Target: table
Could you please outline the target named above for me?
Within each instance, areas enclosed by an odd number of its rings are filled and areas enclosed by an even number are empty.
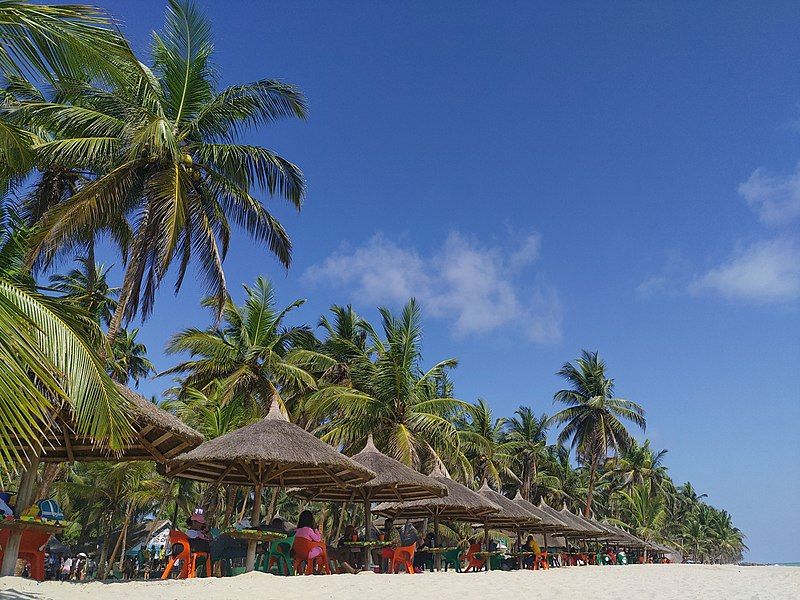
[[[526,557],[536,557],[537,553],[533,551],[517,551],[508,553],[509,556],[518,558],[518,565],[521,570],[523,567],[523,559]]]
[[[245,541],[268,542],[285,539],[288,537],[286,534],[278,532],[257,530],[230,530],[222,533],[229,535],[234,539],[247,540]]]
[[[39,521],[25,521],[17,519],[13,520],[6,520],[4,519],[0,521],[0,529],[30,531],[55,535],[62,533],[64,528],[70,524],[67,522],[61,522],[60,524],[50,523],[46,523]]]
[[[495,556],[501,556],[505,554],[503,551],[480,551],[475,553],[475,556],[479,558],[486,558],[486,565],[487,571],[491,571],[491,558]]]
[[[364,552],[363,561],[363,568],[367,568],[369,552],[373,549],[380,549],[392,546],[392,542],[379,540],[361,541],[355,541],[343,542],[344,546],[349,547],[354,553],[369,549],[368,552]]]
[[[427,552],[434,555],[434,566],[437,571],[441,571],[441,555],[443,554],[457,549],[457,547],[430,547],[422,549]]]

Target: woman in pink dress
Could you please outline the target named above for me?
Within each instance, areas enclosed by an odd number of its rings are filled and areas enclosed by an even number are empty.
[[[295,538],[302,538],[317,542],[321,541],[321,535],[316,526],[312,512],[307,509],[300,514],[297,527],[295,534]],[[322,554],[322,548],[316,547],[310,550],[308,557],[311,561]]]

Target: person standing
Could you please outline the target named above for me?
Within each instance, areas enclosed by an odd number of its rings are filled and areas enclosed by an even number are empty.
[[[73,564],[73,559],[68,556],[62,561],[59,573],[59,581],[67,581],[69,580]]]

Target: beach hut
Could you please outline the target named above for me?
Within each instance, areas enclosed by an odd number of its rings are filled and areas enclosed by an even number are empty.
[[[317,488],[299,491],[299,495],[309,500],[317,500],[339,502],[350,502],[359,501],[363,503],[365,518],[365,539],[369,541],[372,529],[372,515],[371,506],[373,502],[395,501],[399,502],[444,497],[448,492],[448,487],[380,452],[374,444],[373,437],[369,435],[364,449],[357,454],[351,457],[353,461],[365,467],[376,474],[373,479],[365,483],[345,488],[339,487]],[[371,567],[371,553],[367,550],[367,569]]]
[[[198,447],[167,462],[164,473],[169,477],[178,477],[220,485],[229,484],[255,487],[252,521],[254,528],[260,521],[262,487],[297,487],[307,489],[335,487],[346,488],[364,483],[376,477],[374,472],[345,456],[323,441],[288,420],[279,407],[279,403],[273,400],[268,415],[262,420],[203,443]],[[257,542],[250,540],[248,544],[246,570],[253,570]]]
[[[439,461],[429,477],[433,479],[447,488],[447,495],[443,497],[405,502],[384,502],[375,507],[375,512],[386,516],[414,518],[433,518],[436,547],[440,546],[439,529],[440,520],[480,520],[486,515],[501,511],[498,505],[465,486],[454,481],[443,464]]]
[[[18,515],[32,505],[37,470],[40,462],[51,463],[98,461],[106,460],[125,461],[152,460],[162,462],[202,443],[203,436],[172,415],[121,384],[116,384],[120,393],[127,402],[132,426],[132,437],[128,445],[116,452],[97,441],[77,435],[73,416],[67,409],[54,412],[44,438],[42,452],[37,456],[32,456],[20,479],[15,514]],[[0,575],[12,575],[15,568],[22,531],[11,531],[5,550]],[[18,448],[19,452],[24,453],[24,449]]]

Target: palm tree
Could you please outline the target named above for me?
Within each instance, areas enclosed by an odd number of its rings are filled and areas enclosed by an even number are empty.
[[[477,403],[467,406],[456,422],[459,442],[461,449],[477,474],[479,488],[488,481],[495,489],[500,489],[503,479],[519,480],[512,469],[513,461],[522,449],[520,444],[506,436],[507,419],[503,417],[494,419],[490,408],[484,399],[479,399]]]
[[[146,318],[151,312],[156,292],[173,263],[177,260],[176,293],[193,257],[199,265],[218,314],[228,298],[222,264],[230,239],[231,226],[238,226],[271,250],[286,267],[291,261],[291,243],[283,227],[252,194],[258,190],[281,195],[299,210],[304,194],[304,179],[298,167],[266,148],[235,142],[247,128],[269,124],[280,118],[305,117],[305,99],[295,87],[266,79],[217,91],[213,84],[211,27],[194,5],[182,0],[169,0],[164,35],[154,35],[153,70],[138,63],[120,64],[126,82],[108,89],[77,83],[65,102],[23,102],[18,110],[29,123],[53,132],[54,139],[37,145],[37,157],[43,164],[87,169],[97,174],[71,197],[47,210],[39,222],[30,261],[48,262],[60,248],[85,238],[87,231],[101,231],[121,220],[133,219],[133,238],[117,306],[108,330],[108,339],[113,341],[125,321],[139,313]]]
[[[581,357],[576,360],[577,366],[566,362],[557,374],[567,380],[571,387],[557,392],[553,399],[569,406],[552,417],[551,422],[564,426],[557,439],[560,444],[569,440],[579,459],[590,466],[587,497],[584,514],[589,517],[598,467],[607,457],[610,451],[616,452],[629,446],[632,439],[621,419],[630,421],[644,430],[646,423],[642,407],[634,402],[613,396],[614,380],[606,377],[606,366],[597,353],[584,350]]]
[[[371,433],[380,449],[405,464],[419,468],[425,457],[443,453],[463,470],[469,468],[458,451],[458,436],[451,419],[468,405],[452,398],[445,372],[458,364],[455,359],[442,360],[426,370],[422,369],[420,310],[413,298],[404,307],[400,315],[395,317],[387,308],[380,308],[385,341],[376,337],[371,341],[375,351],[363,350],[349,358],[350,384],[326,384],[309,396],[305,403],[305,412],[323,421],[318,431],[323,439],[348,451],[360,450]]]
[[[75,259],[79,266],[64,274],[53,274],[50,278],[50,289],[60,294],[62,298],[66,299],[82,307],[90,314],[94,316],[98,323],[108,324],[110,320],[116,305],[115,297],[118,293],[118,289],[110,286],[107,279],[110,267],[90,261],[88,257],[79,257]]]
[[[539,460],[545,456],[547,431],[549,418],[545,413],[538,418],[532,409],[526,406],[521,406],[514,412],[515,416],[508,420],[508,437],[519,445],[517,456],[522,468],[522,484],[520,490],[523,497],[527,500],[535,501],[538,491],[534,482],[538,479],[538,470]]]
[[[646,440],[641,446],[636,440],[632,439],[630,445],[622,450],[622,454],[612,461],[611,470],[607,471],[606,475],[615,475],[621,477],[622,485],[630,490],[634,485],[651,482],[651,488],[654,493],[660,491],[662,485],[667,479],[667,470],[663,463],[668,450],[654,452],[650,446],[650,440]]]
[[[132,57],[128,45],[112,26],[111,20],[104,11],[91,6],[81,5],[58,5],[38,4],[21,0],[0,0],[0,78],[19,80],[26,76],[33,76],[51,81],[58,76],[74,77],[83,75],[90,68],[94,73],[103,72],[110,74],[115,71],[113,60]],[[33,165],[35,154],[33,146],[39,140],[34,132],[7,119],[2,109],[8,99],[0,96],[0,191],[4,191],[10,177],[24,175]]]
[[[222,326],[201,330],[193,327],[180,332],[173,337],[166,348],[168,353],[188,352],[193,357],[162,373],[182,375],[181,390],[192,388],[205,391],[217,381],[223,384],[226,402],[238,397],[257,404],[266,412],[275,399],[286,410],[282,389],[313,388],[317,385],[311,374],[290,360],[294,346],[307,344],[312,334],[306,327],[284,327],[284,321],[289,312],[302,305],[305,300],[297,300],[281,310],[275,308],[274,288],[264,278],[258,278],[252,288],[244,286],[247,298],[243,306],[236,306],[229,297],[222,311]],[[206,299],[204,305],[213,305],[214,299]]]
[[[135,340],[140,330],[136,328],[131,330],[123,329],[114,341],[111,354],[112,358],[111,373],[112,378],[125,385],[132,380],[137,388],[141,379],[149,377],[156,370],[153,364],[147,357],[147,349],[145,345]]]
[[[3,383],[0,387],[0,470],[8,472],[23,460],[17,444],[27,453],[39,453],[44,432],[50,427],[52,415],[58,406],[65,405],[74,415],[77,433],[91,439],[108,443],[112,448],[120,448],[132,434],[126,403],[105,372],[104,365],[94,348],[102,347],[102,336],[98,327],[88,315],[77,308],[41,294],[34,286],[29,273],[17,270],[26,245],[25,236],[16,228],[12,210],[6,202],[0,211],[0,274],[0,379]]]
[[[652,493],[651,484],[648,480],[647,482],[634,485],[631,489],[630,493],[624,492],[622,494],[628,505],[628,524],[633,527],[636,535],[647,542],[655,541],[661,537],[666,517],[665,505],[662,497]]]

